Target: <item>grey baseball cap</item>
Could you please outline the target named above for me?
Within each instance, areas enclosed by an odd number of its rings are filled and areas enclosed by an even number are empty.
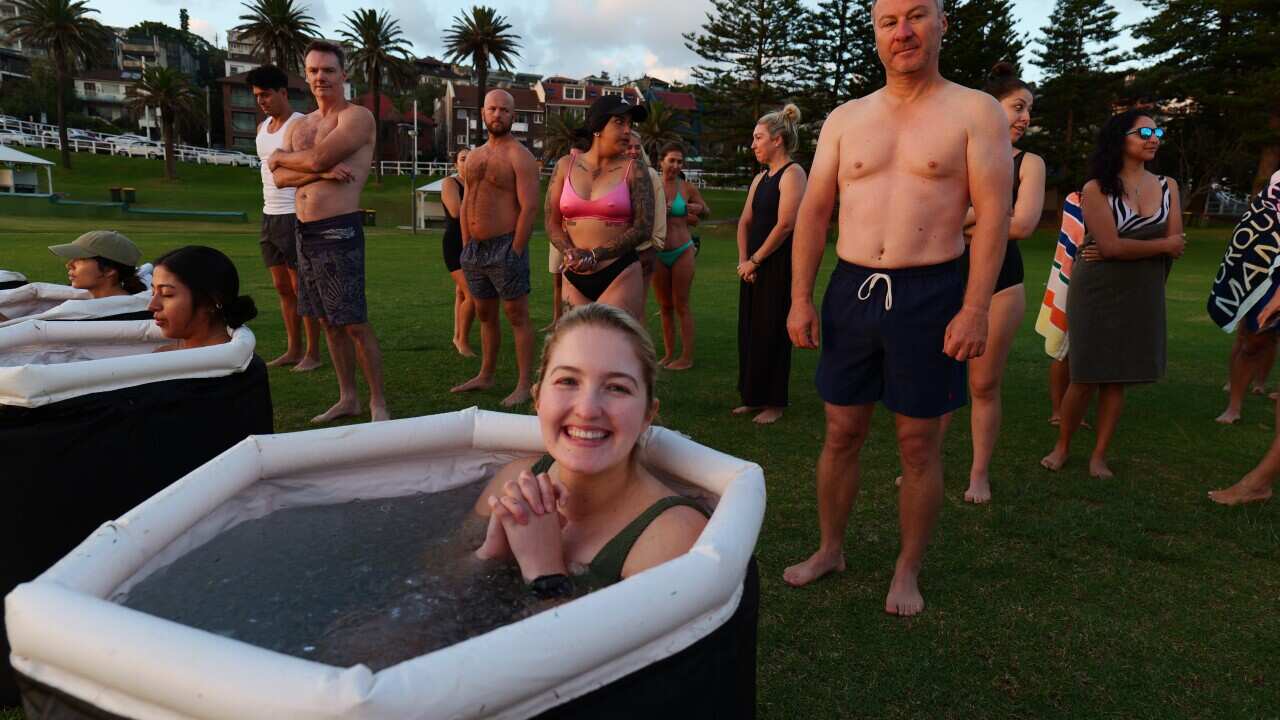
[[[126,236],[113,230],[95,230],[83,234],[71,243],[49,246],[49,250],[56,255],[68,259],[81,259],[101,257],[132,267],[136,267],[142,256],[141,250]]]

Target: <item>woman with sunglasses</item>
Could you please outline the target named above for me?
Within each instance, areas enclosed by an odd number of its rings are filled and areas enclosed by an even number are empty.
[[[1041,464],[1056,471],[1066,463],[1073,434],[1078,427],[1091,395],[1097,390],[1096,442],[1088,465],[1091,477],[1112,478],[1105,454],[1117,426],[1127,384],[1155,382],[1164,375],[1166,363],[1166,327],[1165,282],[1172,260],[1181,256],[1185,248],[1178,185],[1171,179],[1150,173],[1145,166],[1154,159],[1165,133],[1144,110],[1131,110],[1112,117],[1101,129],[1091,161],[1090,179],[1081,191],[1086,233],[1081,261],[1074,266],[1067,310],[1070,326],[1071,349],[1069,357],[1071,382],[1063,399],[1057,444]]]

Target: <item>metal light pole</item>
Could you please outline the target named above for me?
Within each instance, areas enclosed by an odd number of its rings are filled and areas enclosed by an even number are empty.
[[[207,85],[204,89],[206,97],[206,117],[207,121],[206,130],[206,147],[211,149],[211,125],[212,121],[211,110],[210,89]]]
[[[418,148],[417,144],[418,132],[418,101],[415,99],[413,103],[413,129],[410,134],[412,138],[413,155],[411,167],[411,216],[412,234],[416,234],[418,219],[417,214],[416,179],[418,159]]]

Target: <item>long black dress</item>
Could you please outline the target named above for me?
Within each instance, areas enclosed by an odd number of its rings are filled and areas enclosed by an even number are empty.
[[[792,236],[788,234],[781,245],[765,259],[757,269],[755,283],[740,282],[739,322],[738,327],[739,373],[738,387],[744,405],[754,407],[783,407],[789,404],[789,381],[792,345],[785,326],[791,305]],[[758,183],[751,206],[752,221],[748,231],[748,253],[753,254],[761,247],[777,223],[781,179],[792,162],[770,176],[767,170]]]

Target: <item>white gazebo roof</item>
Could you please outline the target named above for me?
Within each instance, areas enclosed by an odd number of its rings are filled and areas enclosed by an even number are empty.
[[[433,192],[438,193],[442,191],[444,177],[417,188],[416,191],[420,193],[425,192]]]
[[[53,162],[25,153],[4,145],[0,145],[0,162],[11,163],[32,164],[36,165],[53,166]]]

